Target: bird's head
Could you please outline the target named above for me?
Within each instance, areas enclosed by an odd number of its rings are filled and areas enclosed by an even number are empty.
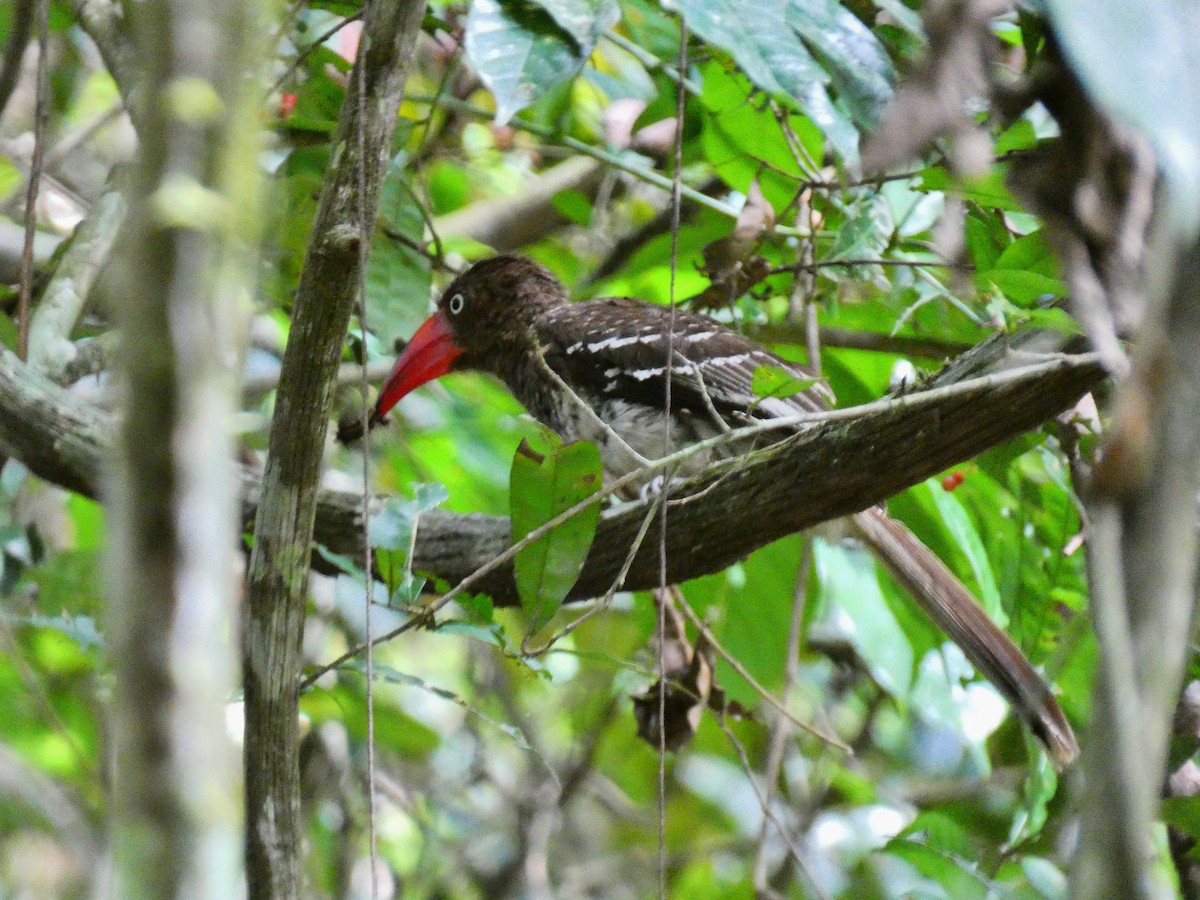
[[[453,280],[438,300],[437,311],[419,327],[399,357],[378,398],[375,415],[380,418],[413,389],[450,372],[473,369],[498,373],[506,355],[522,351],[529,340],[529,323],[536,313],[567,300],[563,286],[544,266],[521,256],[498,256],[479,262]]]

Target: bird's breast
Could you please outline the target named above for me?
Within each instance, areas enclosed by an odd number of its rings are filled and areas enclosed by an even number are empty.
[[[578,396],[556,397],[543,422],[567,441],[586,440],[597,444],[605,471],[610,477],[624,477],[644,464],[721,433],[721,429],[714,423],[687,411],[671,416],[666,415],[662,409],[622,398]],[[714,460],[731,454],[722,447],[689,456],[681,464],[677,474],[686,475],[698,473]]]

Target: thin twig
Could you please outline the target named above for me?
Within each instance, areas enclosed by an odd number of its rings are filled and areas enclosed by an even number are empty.
[[[682,364],[681,371],[694,374],[707,411],[720,432],[727,432],[731,430],[729,425],[716,409],[707,388],[701,366],[697,364],[693,365],[683,354],[676,350],[672,349],[672,356],[679,359]],[[676,305],[672,302],[672,311]]]
[[[855,349],[940,360],[960,355],[971,348],[971,344],[945,341],[929,338],[886,334],[827,326],[819,326],[817,334],[819,346]],[[761,343],[785,343],[810,344],[807,320],[799,325],[788,322],[749,325],[746,330],[748,336]],[[810,358],[810,365],[816,361]]]
[[[535,648],[526,648],[523,643],[522,650],[523,655],[533,657],[543,655],[554,647],[557,642],[570,634],[588,620],[609,607],[616,593],[623,587],[624,581],[658,511],[658,505],[661,501],[661,494],[656,494],[631,545],[621,568],[611,585],[604,595],[586,611],[568,623],[558,632],[550,637],[543,646]]]
[[[26,194],[24,243],[23,247],[19,301],[18,357],[22,360],[27,358],[33,271],[33,249],[37,218],[36,208],[42,173],[46,125],[49,112],[47,59],[49,26],[48,15],[49,0],[33,0],[37,6],[38,52],[36,71],[36,93],[33,147],[29,180]]]
[[[767,888],[767,846],[768,826],[767,811],[772,801],[782,766],[788,734],[787,720],[776,716],[772,724],[764,776],[764,820],[759,832],[758,847],[753,872],[753,882],[756,890],[761,892]],[[800,674],[799,655],[807,597],[807,588],[812,562],[812,538],[804,535],[800,563],[795,584],[786,652],[784,682],[781,693],[785,703],[798,682]]]
[[[44,166],[47,169],[53,169],[61,163],[68,156],[105,127],[114,122],[126,111],[123,102],[119,101],[108,109],[81,127],[65,136],[54,145],[46,155]]]
[[[624,452],[630,455],[639,466],[646,467],[650,461],[639,453],[625,441],[623,437],[597,414],[559,374],[553,370],[545,360],[543,347],[539,344],[535,353],[535,358],[544,374],[548,375],[558,388],[563,391],[578,408],[590,419],[592,424],[599,429]]]
[[[771,807],[770,800],[759,789],[753,775],[753,771],[744,748],[722,716],[720,726],[736,752],[749,782],[759,802],[765,817],[775,826],[778,832],[789,848],[796,862],[812,887],[817,896],[825,900],[830,900],[829,896],[812,874],[801,852],[792,839],[788,832]]]
[[[311,54],[339,32],[353,22],[361,19],[363,15],[363,9],[350,14],[316,38],[302,50],[273,84],[267,92],[268,96],[272,95],[281,88],[286,81],[295,73],[307,58]]]
[[[754,678],[740,661],[721,644],[708,626],[699,617],[688,603],[683,603],[684,614],[701,635],[736,672],[770,705],[790,722],[817,738],[849,755],[853,755],[853,749],[844,742],[798,719],[787,709],[786,705]]]
[[[681,78],[679,70],[660,60],[656,56],[622,35],[613,29],[607,29],[602,36],[607,40],[636,58],[647,69],[651,71],[657,70],[662,72],[677,85],[682,84],[687,91],[696,95],[701,94],[701,86],[687,78]]]
[[[960,263],[932,260],[914,260],[890,258],[838,258],[776,267],[769,270],[768,275],[790,274],[799,271],[814,271],[825,268],[875,265],[889,267],[929,268],[948,269],[967,271],[974,271],[975,265],[968,263]]]

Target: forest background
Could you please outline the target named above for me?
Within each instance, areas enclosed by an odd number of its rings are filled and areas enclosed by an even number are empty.
[[[477,0],[455,3],[15,1],[0,10],[0,896],[902,897],[1200,896],[1196,703],[1190,684],[1200,455],[1200,71],[1189,46],[1200,12],[1179,3],[837,0]],[[817,363],[844,410],[904,391],[905,398],[817,426],[795,478],[775,484],[769,460],[751,472],[777,496],[772,508],[696,503],[698,521],[728,521],[737,563],[690,561],[682,615],[727,701],[673,754],[639,741],[629,700],[654,682],[655,498],[528,542],[563,582],[540,591],[512,583],[508,516],[544,524],[566,506],[513,460],[520,440],[548,440],[494,381],[460,374],[412,395],[364,445],[333,440],[363,415],[363,386],[379,382],[454,270],[496,252],[524,252],[548,266],[580,297],[626,295],[705,310],[790,358]],[[882,500],[949,564],[1054,684],[1083,745],[1082,762],[1062,772],[863,548],[815,524]],[[637,532],[645,545],[623,581],[619,571]],[[762,394],[794,390],[765,370]],[[588,551],[584,585],[562,604]]]

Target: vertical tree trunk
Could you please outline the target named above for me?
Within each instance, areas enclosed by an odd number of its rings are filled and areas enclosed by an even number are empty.
[[[358,59],[352,73],[332,147],[333,164],[327,173],[299,286],[278,391],[248,579],[248,609],[244,669],[246,708],[245,760],[247,872],[251,897],[295,897],[301,893],[300,858],[304,833],[300,820],[297,716],[301,642],[319,475],[337,366],[361,278],[362,248],[371,241],[381,185],[391,153],[391,140],[424,8],[422,0],[379,0],[368,7]]]
[[[260,184],[257,171],[258,96],[246,83],[246,71],[261,59],[259,5],[241,0],[196,3],[150,0],[125,7],[142,72],[135,121],[141,145],[129,216],[106,293],[125,337],[120,359],[125,410],[116,476],[112,481],[114,570],[110,626],[116,685],[112,710],[117,779],[113,826],[117,896],[122,898],[233,897],[241,893],[239,782],[236,751],[227,734],[226,711],[235,687],[237,495],[230,429],[240,332],[254,271]]]
[[[1200,249],[1193,232],[1176,240],[1162,224],[1160,255],[1152,258],[1167,274],[1150,294],[1146,319],[1139,335],[1132,377],[1124,386],[1116,418],[1116,429],[1097,471],[1108,465],[1108,477],[1098,477],[1099,495],[1090,499],[1089,576],[1097,635],[1103,654],[1095,691],[1093,721],[1084,756],[1080,846],[1072,876],[1072,896],[1086,899],[1150,897],[1151,826],[1161,795],[1171,727],[1192,638],[1197,578],[1196,498],[1200,485]],[[1129,471],[1145,472],[1147,477],[1121,477]]]

